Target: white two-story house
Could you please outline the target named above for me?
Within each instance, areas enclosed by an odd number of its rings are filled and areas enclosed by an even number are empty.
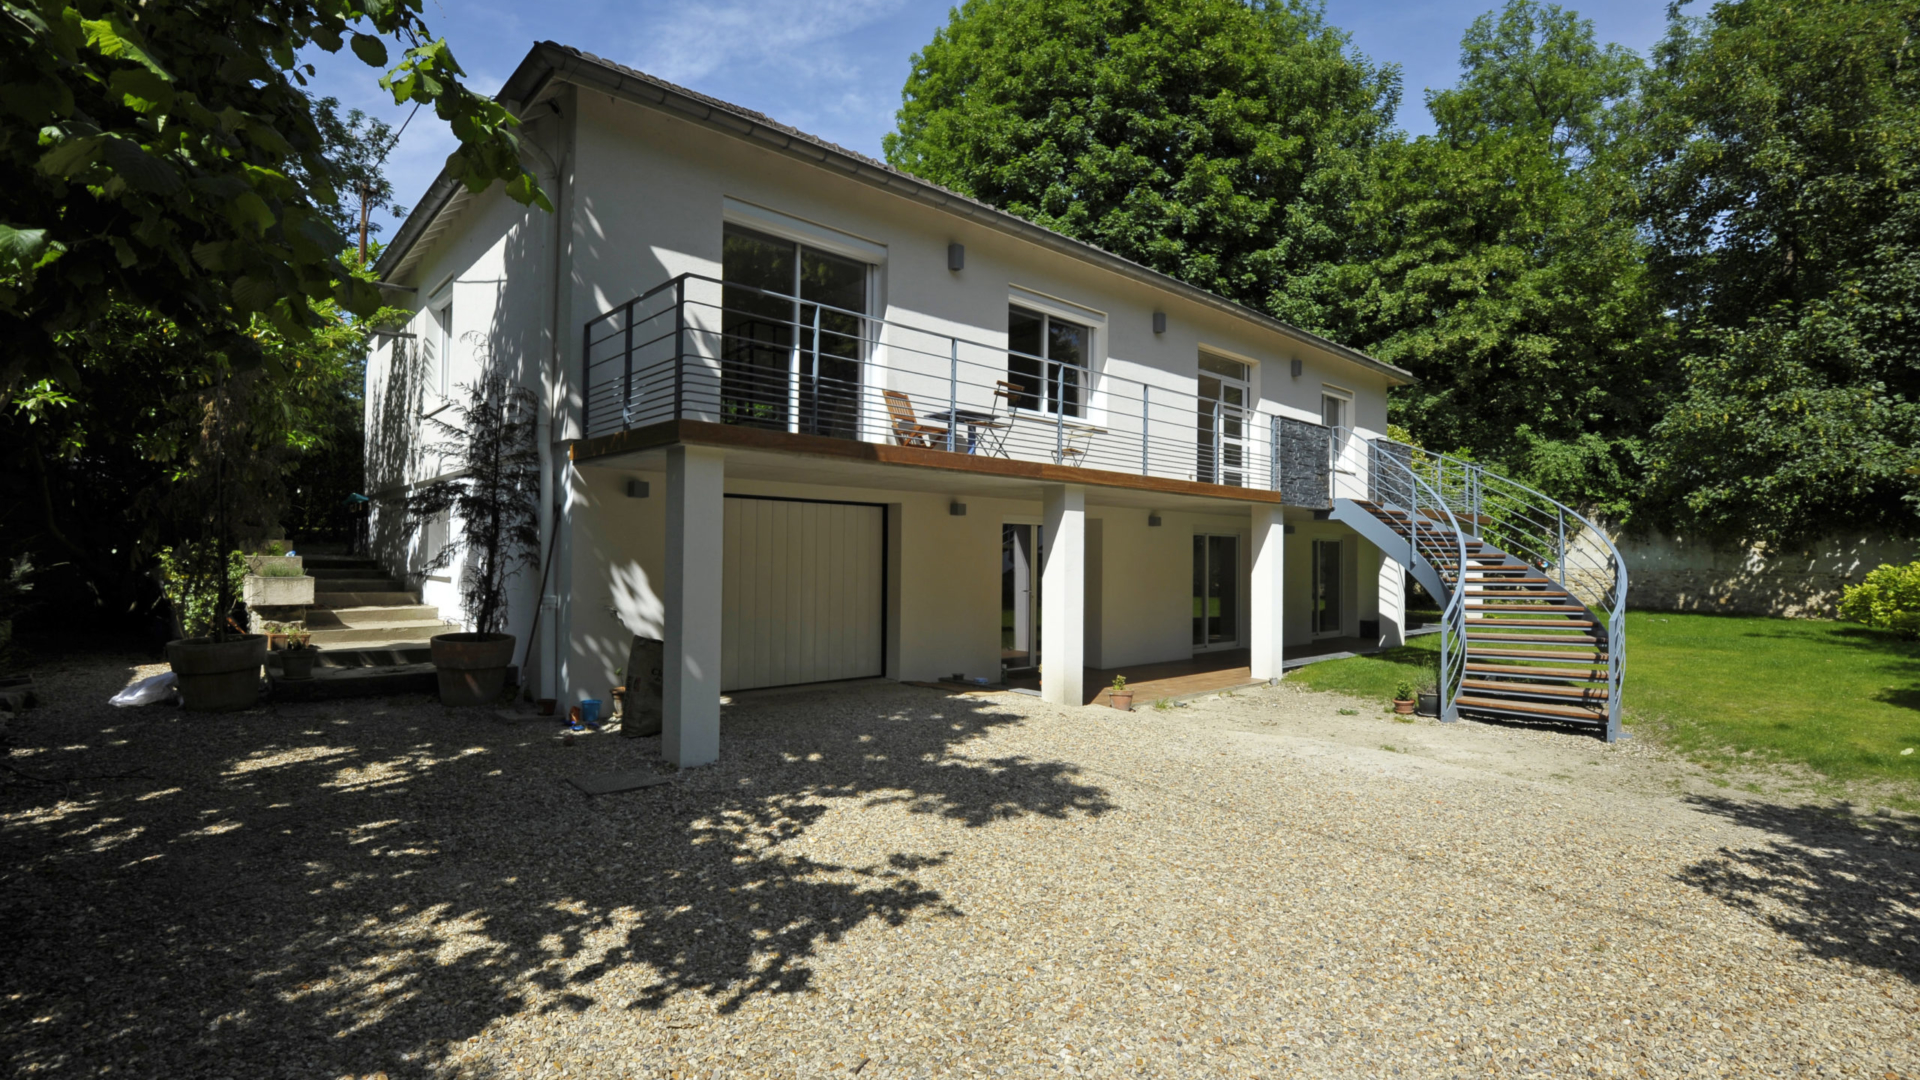
[[[1394,645],[1402,634],[1403,568],[1357,532],[1329,516],[1331,487],[1356,444],[1386,429],[1387,393],[1409,373],[752,113],[563,46],[535,46],[499,95],[523,120],[527,160],[556,205],[552,214],[442,179],[420,201],[377,264],[392,301],[416,306],[413,323],[375,349],[367,371],[368,491],[376,498],[375,551],[397,572],[415,566],[444,523],[415,534],[395,501],[442,468],[424,446],[420,420],[488,368],[508,375],[543,402],[542,551],[516,583],[509,628],[523,641],[523,680],[563,702],[605,695],[636,633],[665,642],[665,755],[686,766],[715,758],[723,692],[860,678],[993,680],[1037,668],[1043,697],[1076,706],[1087,699],[1083,673],[1243,649],[1255,679],[1280,676],[1283,652],[1334,636]],[[457,612],[457,578],[426,580],[424,599]]]

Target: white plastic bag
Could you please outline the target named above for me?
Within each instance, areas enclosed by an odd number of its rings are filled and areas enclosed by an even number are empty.
[[[147,705],[170,700],[176,692],[176,674],[170,671],[140,681],[127,687],[112,697],[109,704],[123,707]]]

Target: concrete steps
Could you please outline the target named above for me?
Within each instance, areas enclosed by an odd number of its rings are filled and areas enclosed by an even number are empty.
[[[420,603],[420,597],[371,559],[318,553],[304,558],[304,570],[316,579],[315,603],[307,609],[308,642],[320,650],[312,680],[274,679],[274,698],[283,701],[309,701],[402,694],[437,694],[438,684],[428,639],[452,629],[441,621],[437,607]],[[279,653],[269,653],[268,669],[277,676],[280,670]]]
[[[400,607],[419,604],[419,597],[411,591],[367,591],[357,592],[322,590],[316,581],[315,599],[310,611],[314,608],[332,609],[370,607]]]
[[[332,607],[323,609],[309,608],[307,625],[310,630],[377,627],[439,622],[437,607],[430,605],[411,604],[395,606]]]

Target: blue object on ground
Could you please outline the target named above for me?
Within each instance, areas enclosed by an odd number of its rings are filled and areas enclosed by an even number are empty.
[[[582,719],[586,726],[597,729],[600,725],[599,718],[602,701],[598,699],[585,699],[581,701]]]

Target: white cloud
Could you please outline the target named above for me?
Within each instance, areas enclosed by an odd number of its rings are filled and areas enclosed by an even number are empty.
[[[816,0],[800,4],[787,0],[731,0],[719,3],[666,5],[643,16],[634,38],[636,49],[630,64],[666,80],[685,84],[742,68],[772,68],[839,81],[859,78],[860,65],[847,55],[846,40],[869,25],[897,12],[905,0]]]

